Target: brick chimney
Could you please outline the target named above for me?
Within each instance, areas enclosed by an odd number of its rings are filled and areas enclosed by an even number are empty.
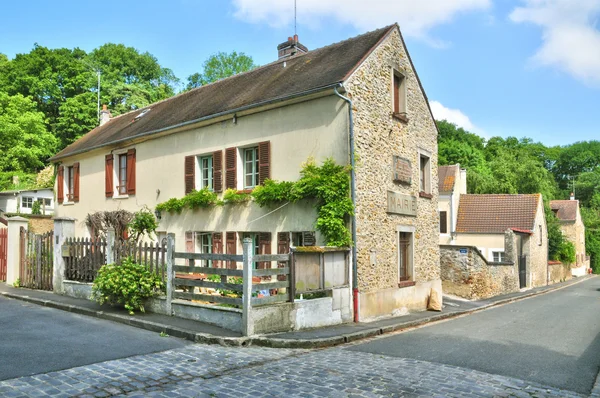
[[[103,105],[100,114],[100,126],[101,126],[108,122],[112,116],[110,112],[107,108],[107,105]]]
[[[295,56],[294,55],[306,53],[308,52],[308,48],[301,44],[298,39],[298,35],[294,35],[293,37],[288,37],[288,40],[282,43],[277,46],[278,52],[278,60],[285,59]]]
[[[570,196],[570,200],[575,200],[575,196],[573,192],[571,192]]]

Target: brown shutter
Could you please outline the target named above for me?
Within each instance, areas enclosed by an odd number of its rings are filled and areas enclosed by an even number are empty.
[[[223,158],[222,151],[220,150],[213,153],[213,192],[222,192],[223,188],[222,178]]]
[[[259,254],[271,254],[271,233],[267,232],[265,233],[259,233],[258,239],[259,241]],[[257,268],[261,269],[265,269],[270,268],[270,262],[266,261],[264,262],[258,262]]]
[[[277,254],[289,254],[290,250],[290,232],[279,232],[277,235]],[[278,275],[277,280],[280,281],[287,281],[286,275]],[[278,262],[278,268],[284,268],[287,263],[285,262]]]
[[[64,169],[63,165],[58,167],[57,182],[57,199],[58,203],[63,203],[64,199]]]
[[[440,233],[445,234],[447,233],[447,212],[445,211],[441,211],[440,214]]]
[[[113,176],[113,156],[114,155],[110,154],[105,156],[105,197],[112,197],[114,193]]]
[[[135,195],[136,191],[136,149],[129,149],[127,153],[127,177],[126,186],[128,195]]]
[[[185,156],[185,193],[186,195],[194,190],[195,190],[195,156]]]
[[[237,172],[236,168],[237,162],[237,148],[227,148],[225,151],[225,156],[226,178],[226,189],[237,189]]]
[[[393,95],[394,113],[398,114],[400,112],[399,101],[400,81],[400,77],[395,74],[394,73],[393,88]]]
[[[194,249],[193,232],[189,231],[185,231],[185,247],[186,253],[194,253],[195,251]],[[189,260],[186,260],[186,265],[189,266],[190,264]]]
[[[212,234],[212,253],[218,254],[222,254],[223,252],[223,236],[222,232],[216,232]],[[221,268],[221,261],[213,261],[213,267],[217,268]]]
[[[311,231],[304,231],[306,232],[302,232],[303,241],[303,245],[306,246],[315,246],[316,242],[316,240],[315,233]]]
[[[236,236],[236,232],[227,232],[226,235],[226,250],[227,254],[236,254],[237,248]],[[228,261],[227,264],[227,268],[233,269],[237,269],[236,262],[234,261]]]
[[[73,164],[73,171],[74,175],[73,180],[73,202],[79,202],[79,184],[80,170],[80,166],[79,162]]]
[[[259,185],[263,185],[265,180],[270,179],[270,142],[266,141],[258,144],[259,169]]]

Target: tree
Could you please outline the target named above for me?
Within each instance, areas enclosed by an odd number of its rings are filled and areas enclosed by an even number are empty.
[[[186,88],[188,90],[202,86],[231,76],[251,70],[257,67],[251,57],[243,53],[238,53],[234,51],[232,53],[220,52],[209,57],[203,64],[203,73],[195,73],[189,76]]]
[[[44,121],[44,114],[36,110],[36,106],[33,101],[19,94],[13,96],[0,92],[0,154],[0,171],[22,171],[33,173],[43,168],[47,159],[55,153],[57,145],[57,139],[47,131]]]

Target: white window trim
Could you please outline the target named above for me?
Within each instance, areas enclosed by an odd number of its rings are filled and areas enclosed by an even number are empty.
[[[493,262],[495,262],[494,258],[494,254],[495,252],[499,252],[503,253],[503,257],[505,257],[506,253],[504,248],[489,248],[488,251],[488,261]],[[502,261],[504,261],[503,259]]]
[[[237,186],[238,190],[250,190],[254,188],[259,185],[259,181],[257,181],[257,184],[252,187],[246,187],[245,180],[246,176],[245,169],[245,150],[249,149],[256,148],[257,152],[257,161],[259,161],[258,147],[259,147],[258,143],[253,143],[248,145],[237,147],[237,171],[238,169],[237,175],[238,179]],[[259,179],[259,167],[257,164],[257,170],[255,171]]]
[[[417,167],[418,173],[418,177],[417,179],[419,192],[424,192],[428,194],[433,194],[432,173],[432,165],[431,167],[432,159],[432,153],[427,150],[422,148],[418,148],[418,157],[417,161],[418,169]],[[424,191],[420,191],[421,185],[421,157],[424,156],[429,159],[428,164],[428,181],[426,181],[426,189],[428,185],[429,190]]]
[[[119,176],[120,168],[120,155],[127,155],[128,149],[121,149],[112,152],[113,156],[113,195],[112,199],[126,199],[130,197],[127,193],[123,194],[120,194],[118,188],[117,188],[120,182]]]
[[[414,282],[415,280],[414,263],[415,265],[414,256],[415,234],[416,228],[413,226],[401,225],[397,225],[395,238],[396,240],[396,251],[397,259],[396,257],[397,275],[397,282],[400,283],[400,252],[399,237],[401,232],[410,233],[412,234],[410,242],[410,251],[409,255],[410,259],[409,274],[409,280],[404,282]]]
[[[203,184],[202,165],[202,159],[210,158],[210,162],[211,168],[209,176],[209,189],[214,192],[214,158],[213,153],[208,153],[195,156],[195,185],[197,190],[205,188]]]
[[[440,231],[440,236],[446,237],[450,236],[450,232],[451,228],[450,227],[450,223],[448,218],[449,214],[449,211],[447,210],[438,210],[438,221],[440,218],[441,212],[446,212],[446,228],[448,232],[444,233],[441,233]],[[439,228],[438,229],[439,231]]]
[[[27,209],[31,210],[33,208],[33,204],[36,200],[36,198],[32,196],[21,196],[21,198],[20,205],[21,209]],[[31,199],[31,206],[29,207],[24,206],[24,199]]]
[[[69,165],[63,165],[63,201],[62,205],[73,205],[75,204],[74,200],[70,200],[69,197],[70,194],[69,189],[69,179],[70,181],[69,173],[69,169],[73,167],[75,163],[75,162]],[[73,181],[73,186],[75,183],[75,181]]]

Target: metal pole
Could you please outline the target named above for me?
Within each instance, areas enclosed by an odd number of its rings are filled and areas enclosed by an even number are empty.
[[[101,74],[100,70],[97,70],[98,84],[97,103],[97,112],[98,124],[100,121],[100,90]]]

